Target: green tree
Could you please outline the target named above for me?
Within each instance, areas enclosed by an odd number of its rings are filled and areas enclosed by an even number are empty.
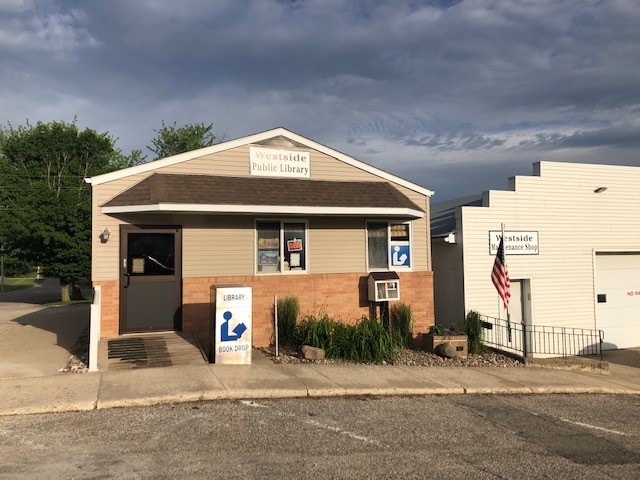
[[[118,170],[130,167],[139,165],[145,163],[147,158],[140,149],[133,149],[129,155],[124,155],[120,150],[116,150],[116,154],[112,162],[113,169]]]
[[[146,147],[155,154],[155,160],[202,148],[216,144],[221,140],[213,131],[213,124],[195,123],[177,127],[175,122],[171,125],[167,125],[162,120],[162,125],[160,129],[154,131],[157,135],[152,141],[152,145]]]
[[[79,130],[75,119],[72,123],[56,122],[31,124],[27,121],[25,125],[15,128],[10,125],[0,128],[0,235],[8,242],[8,247],[32,264],[41,266],[44,276],[60,279],[61,297],[64,302],[70,299],[70,285],[90,274],[91,226],[90,189],[83,179],[115,170],[124,157],[115,147],[115,140],[107,133],[99,133],[91,129]],[[74,298],[80,293],[75,289]]]

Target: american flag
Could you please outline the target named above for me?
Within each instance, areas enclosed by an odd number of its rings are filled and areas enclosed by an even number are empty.
[[[507,269],[504,250],[504,239],[501,238],[494,263],[491,278],[494,285],[503,302],[504,308],[507,309],[510,298],[510,280]]]

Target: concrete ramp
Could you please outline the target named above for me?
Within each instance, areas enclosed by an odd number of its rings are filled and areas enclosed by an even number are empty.
[[[105,339],[100,342],[99,349],[98,369],[102,371],[125,370],[144,368],[163,367],[178,365],[200,365],[208,363],[207,359],[199,345],[192,335],[174,332],[138,335],[127,335],[112,339]]]

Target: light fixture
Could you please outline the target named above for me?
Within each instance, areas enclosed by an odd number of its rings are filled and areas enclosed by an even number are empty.
[[[109,239],[110,235],[108,228],[105,228],[103,232],[102,231],[99,237],[100,237],[101,243],[107,243]]]
[[[595,193],[597,194],[602,193],[607,190],[607,187],[599,187],[595,189],[594,192]]]

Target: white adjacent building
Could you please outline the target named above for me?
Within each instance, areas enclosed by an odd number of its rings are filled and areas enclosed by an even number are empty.
[[[502,222],[505,226],[506,261],[511,280],[511,321],[528,325],[598,329],[604,331],[604,349],[640,347],[640,167],[548,162],[534,163],[533,176],[517,176],[510,179],[508,191],[488,191],[479,196],[433,204],[431,219],[436,322],[445,325],[460,322],[470,309],[492,317],[507,318],[490,278]]]

